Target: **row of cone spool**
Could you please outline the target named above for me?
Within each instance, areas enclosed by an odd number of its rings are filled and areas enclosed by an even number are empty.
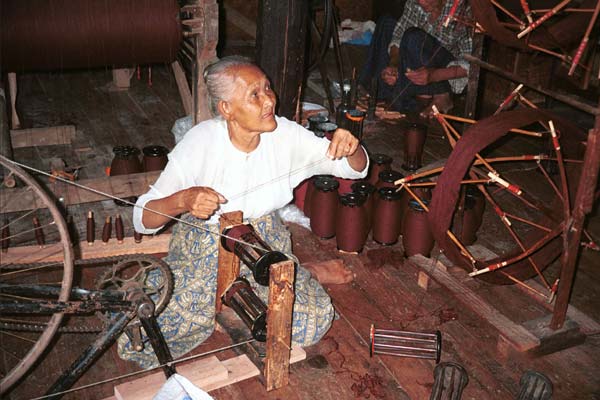
[[[169,150],[165,146],[153,145],[147,146],[142,149],[143,156],[141,162],[139,156],[140,150],[132,146],[124,145],[113,147],[113,157],[110,168],[110,176],[115,176],[120,175],[163,170],[167,163]]]
[[[417,187],[412,189],[421,201],[414,200],[406,190],[397,191],[397,186],[393,183],[404,176],[399,172],[391,169],[392,158],[382,154],[373,154],[371,158],[371,168],[366,180],[349,180],[326,175],[319,175],[304,182],[304,192],[296,191],[296,204],[310,219],[311,230],[319,237],[325,239],[336,238],[338,250],[351,253],[360,253],[370,232],[374,241],[382,245],[394,245],[401,235],[405,256],[420,254],[429,256],[434,245],[434,240],[429,224],[427,212],[423,206],[427,207],[431,198],[431,190],[426,187]],[[464,245],[471,245],[476,239],[476,232],[481,224],[484,207],[484,202],[478,190],[466,192],[459,236]]]

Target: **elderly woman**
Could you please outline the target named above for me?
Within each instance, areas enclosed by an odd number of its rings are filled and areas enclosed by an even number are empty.
[[[346,178],[361,178],[365,176],[368,165],[365,151],[350,132],[338,128],[331,141],[319,138],[301,126],[284,118],[275,116],[276,97],[265,74],[255,65],[242,57],[226,57],[206,69],[204,76],[207,86],[213,119],[202,122],[190,130],[169,155],[169,163],[149,192],[140,197],[134,210],[134,226],[139,233],[152,234],[161,229],[171,216],[182,215],[186,223],[175,224],[166,262],[170,265],[175,279],[175,291],[169,304],[158,320],[173,355],[177,357],[191,350],[210,336],[215,326],[215,303],[217,280],[217,258],[219,235],[219,213],[239,210],[265,241],[274,249],[291,254],[290,234],[274,212],[291,201],[293,189],[306,178],[318,174],[330,174]],[[307,270],[301,266],[297,268],[293,314],[292,345],[308,346],[320,340],[330,327],[334,314],[330,298]],[[147,348],[142,354],[134,352],[126,336],[119,340],[119,351],[124,358],[133,359],[146,368],[157,361]],[[268,289],[255,283],[249,270],[242,265],[241,272],[250,282],[257,294],[266,302]]]

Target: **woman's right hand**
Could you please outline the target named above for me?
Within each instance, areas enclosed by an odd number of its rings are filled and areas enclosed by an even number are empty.
[[[182,200],[183,206],[189,213],[198,218],[203,219],[207,219],[211,217],[220,206],[220,204],[226,203],[227,200],[220,194],[211,188],[198,186],[189,188],[182,191]]]
[[[382,80],[388,85],[393,86],[396,82],[398,78],[398,70],[396,67],[392,66],[388,66],[382,70],[381,75]]]

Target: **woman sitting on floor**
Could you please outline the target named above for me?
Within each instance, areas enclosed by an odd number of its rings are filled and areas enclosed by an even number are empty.
[[[170,216],[181,215],[185,223],[177,223],[173,230],[169,252],[165,260],[170,266],[175,279],[175,289],[170,303],[157,320],[174,358],[186,353],[208,338],[214,330],[219,232],[219,214],[239,210],[272,249],[291,254],[290,234],[275,212],[292,201],[292,191],[302,181],[313,175],[326,174],[355,179],[365,177],[368,166],[366,153],[357,140],[349,131],[338,129],[331,140],[320,138],[296,123],[275,115],[276,98],[264,73],[254,64],[242,57],[225,57],[205,70],[204,78],[208,89],[210,105],[214,118],[200,123],[191,129],[170,153],[167,166],[149,192],[139,198],[134,211],[134,226],[139,233],[152,234],[161,229],[170,218],[148,210],[155,210]],[[308,346],[320,340],[331,326],[334,312],[329,295],[302,265],[297,267],[292,332],[292,345]],[[122,357],[134,360],[146,367],[156,363],[155,355],[147,349],[139,353],[133,350],[127,336],[119,339],[119,352]],[[322,281],[339,282],[348,281],[350,272],[344,269],[312,272]],[[247,278],[258,295],[267,303],[268,288],[256,284],[249,269],[242,264],[240,273]]]

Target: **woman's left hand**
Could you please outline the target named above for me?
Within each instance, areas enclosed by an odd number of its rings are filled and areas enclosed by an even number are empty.
[[[340,159],[351,156],[356,152],[359,146],[359,140],[349,131],[344,129],[338,128],[334,133],[326,154],[328,158],[333,159]]]
[[[419,86],[426,85],[432,82],[432,77],[433,69],[422,67],[418,69],[413,71],[407,71],[405,74],[408,79],[414,84]]]

